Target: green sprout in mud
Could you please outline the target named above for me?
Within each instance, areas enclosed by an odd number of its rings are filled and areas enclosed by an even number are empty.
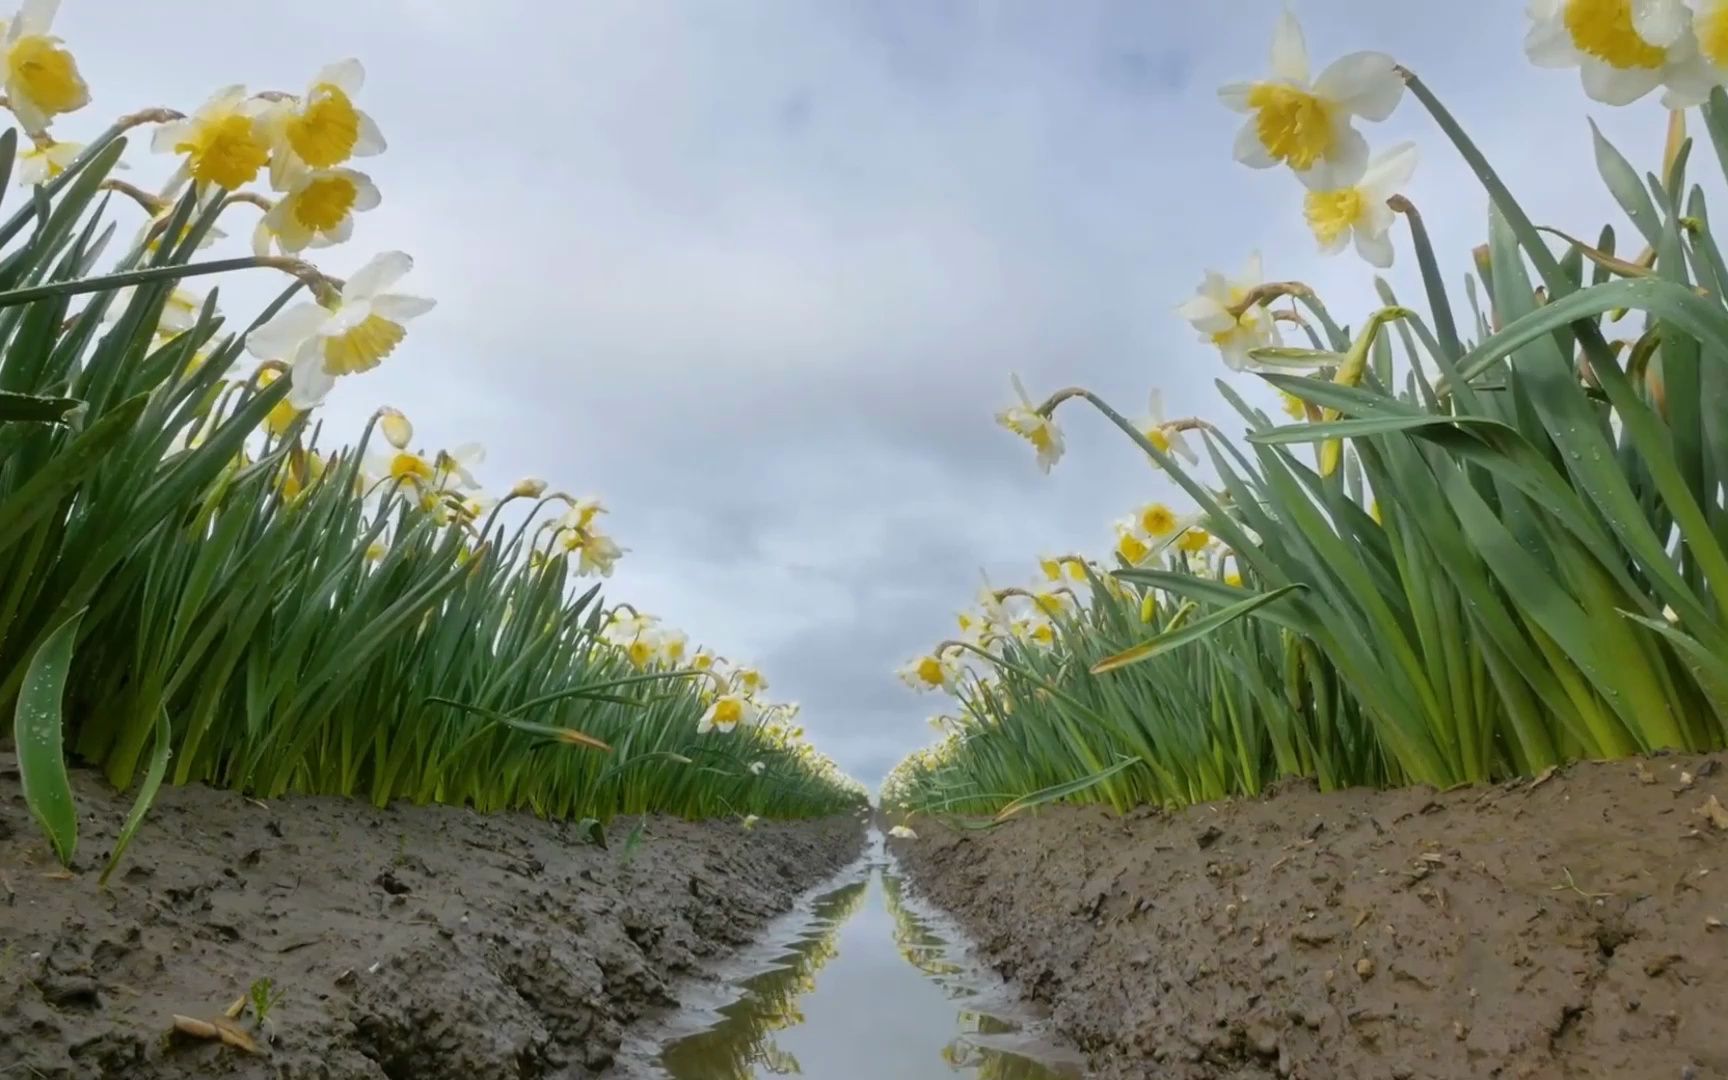
[[[264,1027],[271,1012],[283,995],[284,991],[277,988],[270,977],[261,977],[251,984],[248,991],[248,998],[255,1025],[260,1028]]]

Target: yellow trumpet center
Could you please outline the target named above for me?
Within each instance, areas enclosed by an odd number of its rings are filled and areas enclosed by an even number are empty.
[[[302,227],[314,232],[325,232],[336,228],[348,217],[358,198],[358,191],[354,182],[343,174],[313,179],[299,192],[294,202],[293,213],[296,220]]]
[[[71,54],[56,44],[53,39],[38,34],[20,38],[8,56],[8,76],[10,81],[47,114],[55,114],[74,111],[88,102],[88,92]]]
[[[1305,196],[1304,211],[1306,220],[1317,238],[1324,244],[1333,244],[1348,233],[1363,217],[1366,205],[1359,188],[1347,188],[1332,191],[1310,192]]]
[[[327,338],[324,345],[325,370],[332,375],[343,375],[367,371],[377,366],[405,338],[405,330],[401,325],[377,315],[373,314],[342,334]]]
[[[1633,22],[1631,0],[1568,0],[1563,15],[1565,25],[1576,47],[1581,51],[1618,69],[1650,69],[1662,66],[1665,58],[1664,50],[1651,44],[1638,35]]]
[[[1337,141],[1332,106],[1312,93],[1279,83],[1260,83],[1249,91],[1248,104],[1255,112],[1255,131],[1265,151],[1276,161],[1282,162],[1299,171],[1305,171],[1334,151]]]
[[[359,115],[346,93],[336,86],[323,84],[314,90],[303,108],[288,121],[286,132],[287,141],[299,157],[314,168],[327,168],[341,163],[350,157],[358,140],[360,124]]]
[[[238,113],[231,113],[197,125],[189,137],[176,145],[175,150],[187,154],[190,174],[198,182],[208,182],[229,190],[238,189],[251,182],[268,160],[269,150],[260,139],[253,119]]]

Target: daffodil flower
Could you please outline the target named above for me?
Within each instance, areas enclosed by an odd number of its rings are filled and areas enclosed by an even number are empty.
[[[543,496],[548,486],[544,479],[528,477],[517,481],[510,490],[510,496],[520,498],[538,499]]]
[[[1254,367],[1249,355],[1252,350],[1278,345],[1280,339],[1272,315],[1263,302],[1244,307],[1252,291],[1264,283],[1261,257],[1257,254],[1251,257],[1240,278],[1231,279],[1215,271],[1208,271],[1193,296],[1178,308],[1178,313],[1200,333],[1201,340],[1218,348],[1227,367],[1234,371],[1244,371]]]
[[[698,734],[707,734],[711,732],[729,733],[740,724],[748,722],[751,716],[753,707],[749,699],[740,694],[726,694],[718,697],[707,709],[698,722]]]
[[[1579,68],[1585,94],[1607,105],[1626,105],[1664,86],[1663,106],[1674,110],[1703,103],[1717,80],[1710,67],[1728,58],[1728,26],[1723,26],[1718,2],[1703,0],[1690,12],[1684,0],[1530,0],[1526,11],[1532,23],[1525,41],[1526,53],[1535,65],[1550,68]]]
[[[328,246],[346,241],[352,234],[355,214],[373,209],[380,203],[380,194],[368,176],[352,169],[335,168],[305,172],[295,179],[287,191],[260,220],[254,234],[253,246],[256,255],[269,255],[272,244],[284,253],[294,254],[311,247]]]
[[[910,661],[897,670],[898,677],[913,690],[926,691],[941,689],[952,690],[956,684],[959,676],[959,665],[953,661],[935,654],[926,654]]]
[[[189,179],[200,186],[209,185],[236,191],[255,179],[269,159],[270,154],[262,119],[268,103],[248,96],[243,86],[234,85],[217,92],[189,118],[161,125],[154,134],[153,149],[186,156],[184,161],[168,185],[168,191],[176,190]]]
[[[1415,145],[1406,141],[1382,153],[1364,167],[1347,169],[1320,166],[1300,176],[1308,190],[1304,205],[1305,217],[1323,252],[1335,255],[1353,240],[1357,253],[1373,266],[1384,269],[1394,264],[1394,248],[1389,234],[1397,217],[1387,202],[1412,176],[1418,159]]]
[[[1148,394],[1148,415],[1136,426],[1147,441],[1164,453],[1172,453],[1191,464],[1198,464],[1198,456],[1188,444],[1181,431],[1169,422],[1164,413],[1161,390],[1154,388]]]
[[[601,500],[592,496],[585,496],[572,500],[560,523],[562,528],[580,530],[588,528],[597,516],[607,512]]]
[[[451,450],[438,452],[435,462],[443,486],[471,491],[480,488],[479,482],[470,470],[485,461],[485,449],[481,444],[471,442],[462,444]]]
[[[760,820],[759,815],[749,814],[742,819],[741,827],[746,831],[753,830]]]
[[[1040,469],[1047,474],[1060,459],[1065,449],[1062,433],[1052,419],[1037,412],[1017,375],[1011,380],[1020,403],[998,413],[996,419],[1000,425],[1028,440],[1035,448]]]
[[[1176,515],[1170,507],[1162,503],[1152,503],[1142,506],[1136,513],[1134,521],[1143,534],[1154,539],[1162,539],[1171,535],[1176,531],[1179,523]]]
[[[1151,555],[1151,547],[1142,534],[1134,517],[1119,520],[1113,525],[1116,536],[1115,550],[1117,555],[1131,567],[1140,565]]]
[[[32,187],[45,184],[62,174],[84,149],[84,143],[57,141],[42,135],[31,146],[18,152],[16,181],[19,186]]]
[[[50,31],[60,0],[25,0],[16,16],[6,25],[0,48],[4,63],[6,103],[27,133],[44,133],[54,116],[76,111],[90,102],[89,91],[71,54]]]
[[[197,324],[205,303],[205,297],[185,287],[176,286],[165,300],[154,334],[158,340],[166,340],[193,329]],[[118,322],[130,307],[136,287],[128,286],[118,290],[105,311],[103,321],[110,324]]]
[[[1212,536],[1203,529],[1195,528],[1190,528],[1183,533],[1177,542],[1178,549],[1187,554],[1197,554],[1205,552],[1212,543]]]
[[[411,421],[400,410],[386,406],[377,410],[378,426],[389,444],[398,451],[406,450],[413,440],[413,427]]]
[[[301,414],[301,410],[296,409],[284,398],[271,408],[265,419],[265,428],[269,435],[275,438],[281,438],[292,426]],[[258,372],[257,383],[260,388],[270,385],[282,377],[283,373],[276,367],[266,367]]]
[[[309,408],[321,402],[339,377],[369,370],[381,363],[405,337],[404,323],[433,309],[433,300],[384,292],[412,268],[412,259],[402,252],[388,252],[374,258],[352,276],[329,304],[306,302],[287,309],[248,335],[247,348],[257,357],[288,361],[293,371],[291,398],[299,408]]]
[[[1357,117],[1374,123],[1388,118],[1400,101],[1405,85],[1391,56],[1375,52],[1356,52],[1337,59],[1312,81],[1305,39],[1295,16],[1286,9],[1276,28],[1271,53],[1271,74],[1263,80],[1227,84],[1218,93],[1226,107],[1251,116],[1235,142],[1235,159],[1254,168],[1267,168],[1282,163],[1301,173],[1321,163],[1347,165],[1367,159],[1367,143],[1352,123]]]
[[[268,113],[267,122],[272,151],[271,184],[278,190],[289,190],[297,175],[308,170],[330,169],[356,157],[379,154],[387,147],[373,119],[352,102],[364,84],[364,69],[357,59],[348,59],[322,68],[303,97],[275,105]]]
[[[1300,398],[1286,391],[1279,391],[1280,403],[1282,409],[1285,414],[1295,421],[1302,422],[1308,420],[1307,404]]]
[[[578,576],[586,576],[596,573],[603,577],[610,577],[618,559],[624,554],[624,550],[608,536],[596,529],[592,528],[581,531],[569,531],[564,534],[565,549],[578,555]]]
[[[748,696],[755,696],[768,688],[768,681],[759,669],[748,667],[740,667],[732,673],[731,682],[735,691]],[[788,717],[796,714],[797,707],[792,705]]]
[[[658,660],[667,667],[678,667],[685,657],[688,645],[688,638],[683,632],[675,630],[667,630],[657,636],[655,643]]]

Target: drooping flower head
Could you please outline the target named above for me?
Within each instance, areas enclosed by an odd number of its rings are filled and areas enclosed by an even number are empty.
[[[294,372],[291,399],[298,408],[309,408],[321,402],[339,377],[371,370],[393,351],[406,335],[404,323],[433,309],[433,300],[385,292],[412,268],[412,259],[402,252],[388,252],[375,257],[349,279],[338,296],[326,298],[326,303],[306,302],[287,309],[248,335],[247,348],[257,357],[287,361]]]
[[[1236,160],[1258,169],[1284,164],[1301,173],[1319,164],[1347,165],[1367,159],[1367,142],[1353,125],[1356,118],[1378,123],[1392,114],[1401,99],[1404,84],[1390,55],[1374,52],[1354,52],[1335,61],[1313,80],[1303,32],[1294,15],[1286,9],[1278,22],[1271,51],[1271,74],[1258,81],[1226,84],[1218,93],[1227,108],[1250,115],[1235,143]]]
[[[18,151],[16,183],[24,188],[45,184],[62,174],[84,149],[84,143],[57,141],[43,134],[32,141],[32,146]]]
[[[1154,388],[1148,394],[1148,415],[1136,426],[1146,440],[1162,452],[1175,455],[1192,464],[1198,463],[1197,454],[1188,444],[1181,430],[1169,422],[1164,412],[1162,394],[1159,389]]]
[[[915,658],[901,667],[896,673],[905,684],[916,690],[927,691],[940,689],[953,690],[959,676],[959,665],[950,659],[932,653]]]
[[[1418,156],[1414,144],[1406,142],[1393,146],[1362,167],[1318,166],[1301,177],[1308,190],[1304,204],[1305,217],[1323,252],[1335,255],[1353,240],[1358,254],[1376,268],[1390,268],[1395,258],[1390,232],[1397,218],[1387,201],[1411,180]]]
[[[170,192],[189,179],[201,187],[207,184],[234,191],[253,181],[268,161],[270,154],[262,121],[268,103],[248,96],[244,86],[234,85],[217,92],[189,118],[160,125],[153,138],[153,149],[185,156],[185,160],[169,185]]]
[[[296,254],[310,247],[322,247],[344,242],[352,236],[355,214],[373,209],[381,202],[379,191],[367,175],[345,167],[302,172],[260,221],[254,235],[254,250],[258,255],[268,254],[272,243],[284,254]]]
[[[1200,333],[1201,340],[1218,348],[1227,367],[1234,371],[1250,370],[1253,364],[1248,354],[1253,350],[1277,345],[1280,339],[1271,313],[1264,302],[1248,304],[1252,292],[1264,283],[1261,257],[1257,254],[1250,258],[1241,276],[1233,279],[1215,271],[1208,271],[1193,296],[1178,308],[1178,313]]]
[[[76,111],[89,103],[89,92],[72,55],[50,31],[60,0],[25,0],[16,16],[5,25],[4,37],[0,39],[0,56],[3,60],[6,101],[22,127],[30,134],[43,134],[55,116]]]
[[[384,151],[386,143],[372,118],[353,103],[364,82],[364,69],[357,59],[347,59],[321,69],[302,98],[274,104],[266,118],[271,150],[271,185],[278,190],[289,190],[297,176],[307,171],[333,169],[354,157],[374,155]]]
[[[708,707],[698,723],[698,734],[706,734],[713,732],[729,733],[741,724],[749,721],[753,712],[753,706],[748,698],[740,694],[723,694],[716,698]]]
[[[1014,376],[1012,380],[1019,403],[999,412],[996,418],[999,424],[1030,442],[1036,451],[1039,468],[1047,474],[1060,459],[1066,447],[1061,432],[1052,419],[1037,412],[1018,377]]]

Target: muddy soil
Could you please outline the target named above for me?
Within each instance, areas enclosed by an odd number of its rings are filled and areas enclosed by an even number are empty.
[[[629,1025],[651,1011],[671,1006],[678,978],[737,948],[806,889],[846,866],[862,849],[861,820],[755,825],[646,818],[639,843],[627,844],[634,821],[613,822],[607,850],[585,842],[574,826],[444,807],[374,807],[354,799],[298,798],[265,804],[202,787],[165,790],[105,893],[96,881],[129,804],[89,774],[74,776],[81,813],[79,853],[72,874],[62,874],[24,805],[13,760],[0,755],[0,1078],[196,1077],[346,1080],[528,1080],[606,1075]],[[258,1053],[170,1032],[175,1014],[213,1021],[263,977],[282,995],[261,1030],[244,1016],[235,1029],[258,1040]]]
[[[954,831],[930,820],[916,823],[919,838],[893,847],[922,893],[958,917],[987,962],[1052,1011],[1058,1027],[1087,1052],[1098,1078],[1516,1078],[1707,1080],[1728,1072],[1728,755],[1577,765],[1546,777],[1489,788],[1332,793],[1290,788],[1261,800],[1117,817],[1097,808],[1061,808],[987,832]]]

